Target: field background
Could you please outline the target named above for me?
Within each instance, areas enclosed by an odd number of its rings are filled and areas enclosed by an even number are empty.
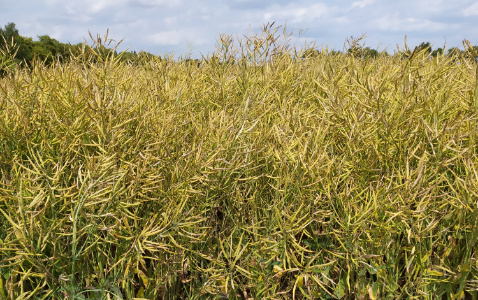
[[[324,49],[310,52],[290,46],[288,34],[266,26],[262,34],[237,40],[221,35],[216,54],[198,61],[151,57],[129,64],[103,46],[107,39],[99,38],[74,55],[70,61],[47,66],[38,62],[30,68],[6,68],[0,83],[0,298],[9,299],[132,299],[282,299],[476,299],[478,287],[477,232],[478,169],[477,142],[478,68],[473,56],[441,55],[431,58],[426,51],[404,49],[393,55],[379,55],[373,58],[362,55],[360,43],[354,43],[350,53],[332,53]]]

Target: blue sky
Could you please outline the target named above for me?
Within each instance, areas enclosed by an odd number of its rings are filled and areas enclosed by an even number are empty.
[[[293,33],[292,42],[300,46],[314,41],[319,48],[327,46],[331,49],[342,50],[346,39],[351,36],[367,34],[366,45],[372,48],[385,49],[391,54],[398,46],[403,48],[405,35],[410,48],[428,40],[437,48],[446,44],[447,48],[458,46],[462,49],[462,40],[466,38],[474,45],[478,44],[478,4],[476,0],[447,1],[433,0],[405,0],[399,1],[357,0],[316,1],[222,0],[201,1],[191,0],[53,0],[38,1],[18,0],[14,1],[2,1],[0,12],[1,27],[13,21],[21,35],[34,38],[46,34],[62,42],[78,43],[88,39],[88,30],[95,36],[99,34],[104,35],[109,28],[110,37],[119,40],[124,39],[119,50],[129,47],[130,51],[144,50],[154,54],[175,53],[175,57],[187,56],[189,52],[193,58],[213,52],[218,38],[220,34],[228,34],[236,36],[249,35],[251,30],[258,31],[266,22],[273,22],[277,25],[287,24],[288,31]]]

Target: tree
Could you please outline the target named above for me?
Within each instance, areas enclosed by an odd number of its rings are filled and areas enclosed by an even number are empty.
[[[354,58],[359,58],[363,57],[363,52],[365,43],[361,41],[367,37],[364,33],[363,35],[359,37],[355,37],[351,36],[352,37],[347,38],[346,43],[347,43],[349,47],[346,51],[349,55],[356,57]]]
[[[342,54],[342,52],[334,49],[335,50],[330,50],[327,54],[330,56],[337,56]]]
[[[432,57],[437,57],[439,55],[443,55],[443,48],[437,48],[437,49],[432,51],[431,53]]]
[[[476,60],[474,61],[478,62],[478,46],[472,46],[470,42],[469,44],[469,41],[465,40],[467,43],[467,47],[465,48],[464,55],[467,59]]]
[[[302,56],[302,58],[311,58],[318,57],[320,55],[320,51],[316,49],[312,48],[310,48],[306,50]]]
[[[11,41],[17,39],[19,35],[19,33],[16,27],[15,23],[9,23],[3,27],[5,28],[3,29],[0,28],[0,37],[1,35],[2,39],[0,39],[0,46],[4,46],[5,44],[5,40],[7,43],[11,43]]]
[[[362,57],[365,58],[374,58],[378,57],[379,53],[378,50],[374,49],[369,48],[371,47],[367,47],[362,50]]]
[[[63,54],[62,48],[64,48],[57,40],[50,38],[47,34],[42,36],[38,36],[39,41],[33,42],[32,52],[33,52],[34,59],[38,59],[44,62],[49,65],[49,64],[53,63],[54,59]]]
[[[457,48],[457,47],[453,47],[449,49],[448,48],[448,53],[446,54],[450,55],[457,54],[461,52],[462,51]]]
[[[431,45],[430,42],[423,42],[418,46],[417,47],[417,51],[425,51],[425,53],[429,55],[432,51]]]
[[[0,47],[5,47],[5,42],[10,44],[13,41],[16,45],[18,50],[17,50],[15,58],[20,63],[26,62],[30,62],[32,58],[32,54],[33,42],[31,38],[26,38],[21,36],[16,28],[15,23],[9,23],[3,28],[5,29],[0,29],[0,43],[1,43]]]

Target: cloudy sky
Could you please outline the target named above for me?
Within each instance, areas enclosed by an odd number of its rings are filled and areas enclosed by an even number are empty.
[[[104,35],[109,28],[110,37],[119,40],[124,39],[119,50],[129,47],[130,51],[144,50],[154,54],[175,53],[175,58],[190,53],[193,58],[213,52],[220,34],[249,35],[252,29],[257,32],[266,22],[273,22],[277,25],[287,24],[287,30],[293,34],[292,42],[299,45],[315,41],[316,46],[342,50],[346,39],[367,34],[366,45],[372,48],[387,49],[390,54],[398,46],[403,47],[405,34],[407,38],[407,44],[412,47],[427,41],[431,42],[436,49],[446,43],[447,48],[458,46],[462,48],[462,39],[469,39],[473,45],[478,44],[478,2],[474,0],[447,1],[433,0],[337,0],[319,1],[305,0],[291,1],[251,0],[212,0],[206,1],[188,0],[75,0],[2,0],[0,6],[0,18],[2,27],[10,22],[14,22],[21,35],[37,39],[38,35],[48,35],[62,42],[75,44],[84,41],[88,36],[88,30],[95,36],[99,34]]]

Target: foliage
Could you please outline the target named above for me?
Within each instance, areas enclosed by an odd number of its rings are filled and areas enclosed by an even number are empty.
[[[3,76],[8,73],[12,71],[16,68],[17,63],[16,65],[15,57],[18,50],[15,43],[11,38],[9,43],[4,35],[0,38],[2,42],[3,42],[0,48],[0,76]]]
[[[428,54],[431,54],[432,50],[432,48],[430,42],[422,42],[418,47],[417,45],[417,50],[420,51],[422,51]]]
[[[431,53],[432,57],[437,57],[439,55],[443,55],[444,53],[444,52],[443,48],[438,48],[434,50]]]
[[[124,60],[115,47],[107,51],[108,37],[91,37],[93,42],[76,48],[69,61],[48,66],[46,61],[34,60],[30,68],[14,68],[0,83],[0,298],[134,299],[222,299],[299,299],[401,299],[422,298],[429,299],[477,297],[478,283],[477,249],[478,141],[477,129],[478,75],[476,63],[461,57],[458,65],[452,57],[439,55],[431,61],[423,49],[406,57],[380,55],[373,59],[357,59],[354,55],[321,51],[304,59],[305,50],[291,47],[287,36],[268,23],[261,34],[248,36],[238,42],[221,35],[215,55],[197,62],[152,56],[136,64]]]
[[[18,63],[21,63],[25,61],[30,61],[32,58],[31,48],[32,46],[32,42],[31,38],[27,38],[20,36],[16,27],[14,23],[8,23],[2,30],[0,27],[0,48],[4,48],[8,44],[15,44],[17,48],[15,57]]]
[[[359,59],[364,59],[366,60],[371,59],[375,59],[381,55],[382,56],[387,55],[387,51],[379,52],[379,51],[375,49],[371,49],[370,47],[365,47],[365,43],[364,42],[360,43],[366,38],[366,35],[362,35],[361,37],[357,38],[351,37],[346,41],[349,46],[349,47],[346,52],[350,55],[354,56],[354,58]]]
[[[8,23],[2,30],[0,27],[0,49],[4,49],[7,45],[14,44],[16,52],[14,56],[14,60],[17,65],[21,65],[25,67],[32,67],[35,61],[41,61],[47,66],[52,66],[55,62],[64,63],[70,60],[72,53],[75,55],[81,52],[81,49],[85,47],[87,43],[80,43],[76,45],[64,44],[46,35],[38,36],[38,41],[35,41],[31,38],[21,36],[16,28],[15,23]],[[138,54],[125,51],[120,57],[121,61],[128,62],[134,64],[142,64],[155,55],[143,51]],[[119,54],[107,46],[110,45],[101,45],[102,48],[94,50],[104,59],[111,52],[116,56]],[[96,60],[94,55],[91,60]]]

